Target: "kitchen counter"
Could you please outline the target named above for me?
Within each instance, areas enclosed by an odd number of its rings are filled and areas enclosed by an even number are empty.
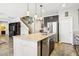
[[[27,38],[24,40],[29,40],[36,41],[40,41],[52,35],[54,35],[54,32],[53,34],[51,33],[47,33],[49,34],[45,35],[42,33],[36,33],[32,34],[24,35],[13,36],[18,39],[20,38],[24,39],[22,38]]]

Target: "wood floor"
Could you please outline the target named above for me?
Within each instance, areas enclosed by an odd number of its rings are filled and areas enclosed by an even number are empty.
[[[55,45],[55,49],[54,50],[51,54],[51,56],[76,56],[76,52],[73,46],[73,45],[65,43],[56,43]]]
[[[3,44],[0,44],[0,56],[12,56],[13,54],[13,48],[12,45],[13,47],[12,43],[12,39],[8,37],[10,36],[5,35],[7,36],[1,35],[0,36],[0,42],[7,42]]]
[[[61,43],[62,44],[56,43],[55,45],[55,49],[54,50],[51,54],[51,56],[76,56],[76,52],[73,46],[69,44]],[[10,38],[7,36],[0,36],[0,42],[3,41],[7,42],[5,44],[1,44],[0,47],[0,56],[13,56],[13,43],[12,38]]]

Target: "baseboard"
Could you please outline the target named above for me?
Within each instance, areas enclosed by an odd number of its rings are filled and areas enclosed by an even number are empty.
[[[62,44],[62,43],[71,45],[75,45],[73,43],[69,43],[63,42],[58,42]]]

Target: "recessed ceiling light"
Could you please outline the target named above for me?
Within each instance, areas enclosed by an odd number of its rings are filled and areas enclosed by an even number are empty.
[[[62,3],[62,7],[66,7],[66,6],[65,2],[63,5]]]

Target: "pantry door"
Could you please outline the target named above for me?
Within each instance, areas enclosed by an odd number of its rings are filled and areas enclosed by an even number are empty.
[[[65,43],[69,43],[73,44],[73,19],[71,18],[63,18],[65,19],[61,20],[60,25],[60,37],[61,37],[60,41]]]

